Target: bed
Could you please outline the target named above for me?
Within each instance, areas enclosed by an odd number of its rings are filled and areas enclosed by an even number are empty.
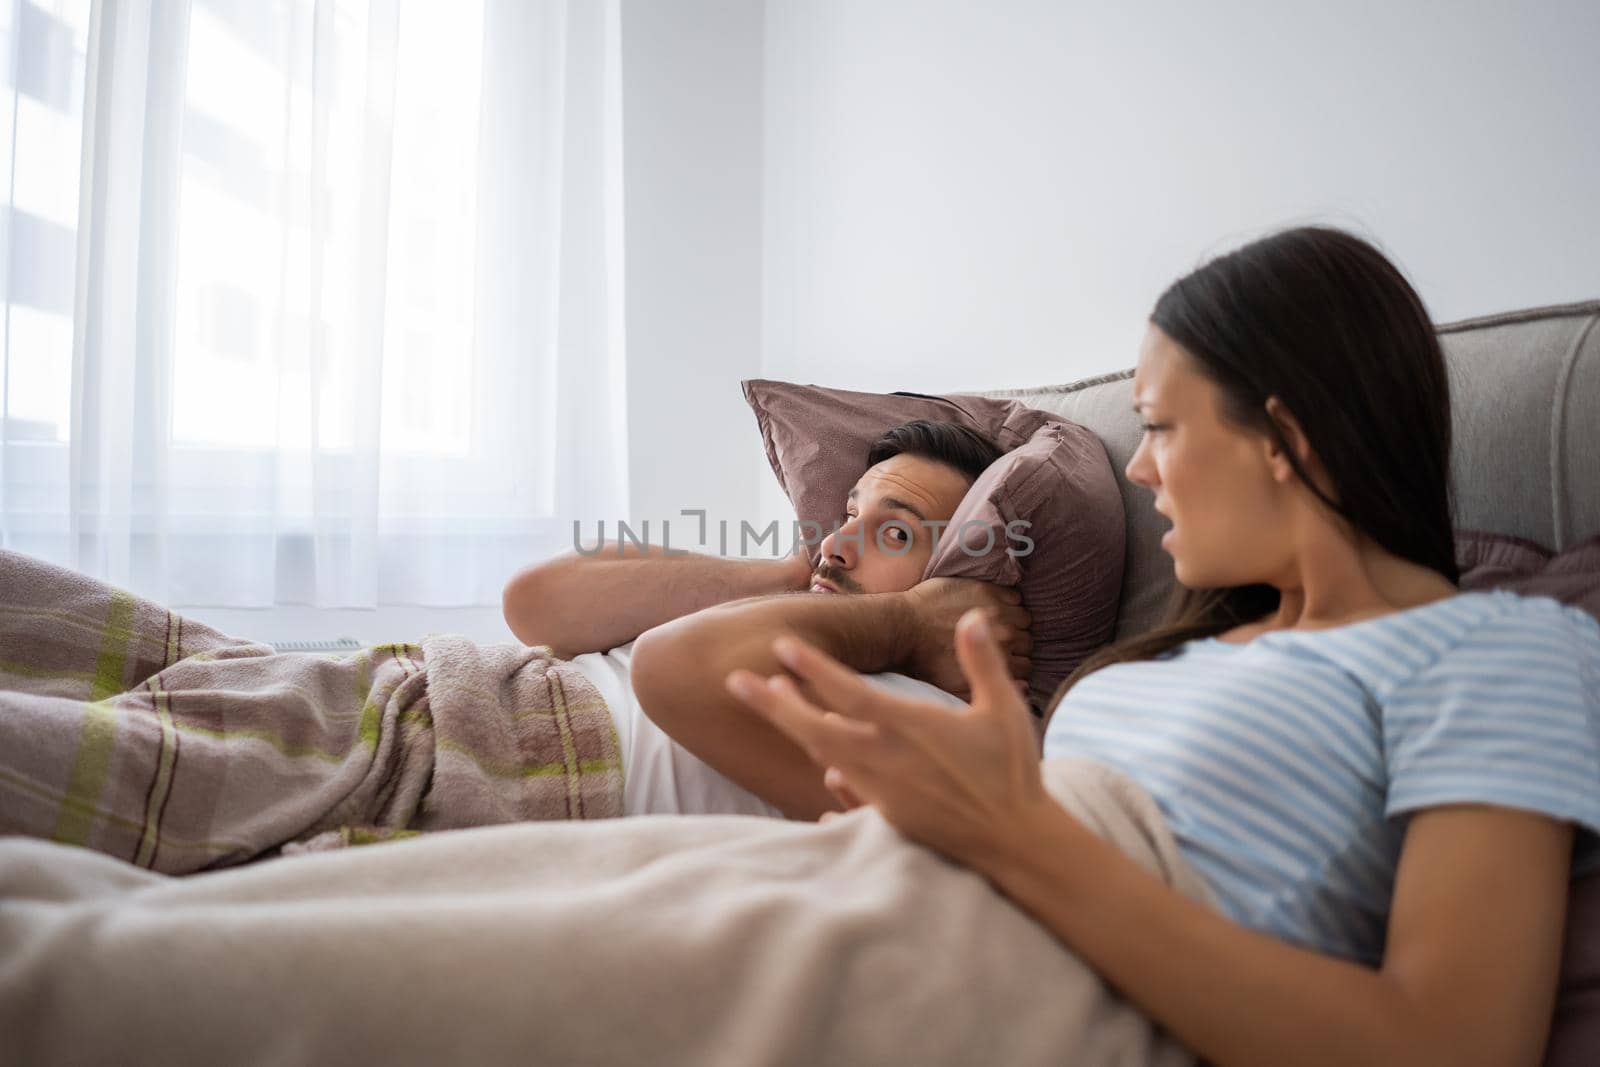
[[[596,826],[519,823],[289,858],[175,879],[69,846],[16,838],[0,840],[0,1062],[375,1061],[754,1063],[1188,1063],[1189,1057],[978,878],[902,841],[866,810],[820,827],[738,817],[645,817]],[[1455,401],[1458,526],[1557,556],[1600,533],[1600,302],[1510,313],[1442,327]],[[1151,626],[1173,582],[1145,496],[1119,475],[1137,442],[1127,372],[1061,385],[989,393],[1062,415],[1098,434],[1117,473],[1128,519],[1117,637]],[[1055,795],[1180,891],[1204,899],[1139,790],[1112,774],[1058,767],[1049,774]],[[1547,1062],[1561,1066],[1600,1061],[1600,881],[1574,884],[1560,1000]]]

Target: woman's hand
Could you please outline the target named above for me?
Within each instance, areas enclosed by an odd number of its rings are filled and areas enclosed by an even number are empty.
[[[777,657],[807,688],[807,694],[787,675],[764,679],[746,670],[735,670],[726,678],[729,690],[802,747],[825,772],[824,783],[848,807],[869,803],[906,836],[982,872],[1018,849],[1026,849],[1038,820],[1047,812],[1062,813],[1043,787],[1037,738],[1028,708],[1014,686],[1006,656],[990,634],[981,609],[964,615],[956,632],[956,656],[973,693],[970,705],[958,708],[888,694],[808,644],[782,637],[773,644]]]

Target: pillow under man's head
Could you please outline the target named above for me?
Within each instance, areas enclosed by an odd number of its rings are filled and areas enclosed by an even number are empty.
[[[875,478],[867,485],[862,471],[907,449],[873,453],[877,441],[895,437],[912,419],[970,430],[980,439],[997,445],[1003,454],[991,463],[984,449],[980,476],[970,480],[975,465],[950,460],[968,451],[960,445],[940,454],[971,483],[953,514],[948,495],[939,494],[937,511],[951,522],[920,573],[910,559],[858,583],[862,589],[908,588],[923,577],[961,577],[1019,589],[1032,621],[1030,699],[1036,708],[1045,708],[1059,683],[1090,653],[1112,637],[1116,623],[1126,545],[1122,493],[1102,442],[1092,431],[1059,415],[1010,399],[973,395],[877,394],[765,380],[743,382],[773,471],[811,540],[818,570],[825,576],[835,545],[817,545],[817,539],[850,517],[839,510],[853,486],[862,524],[891,492]],[[942,485],[949,495],[962,484],[952,474]]]
[[[895,592],[909,589],[922,579],[939,533],[959,506],[973,483],[1003,452],[997,443],[978,431],[953,422],[916,420],[891,428],[869,446],[866,470],[846,495],[843,524],[823,538],[811,586],[813,592],[862,593]]]

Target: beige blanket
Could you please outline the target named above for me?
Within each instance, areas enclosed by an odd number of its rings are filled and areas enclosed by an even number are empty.
[[[0,549],[0,834],[23,834],[86,847],[162,872],[183,873],[242,862],[316,834],[320,845],[408,829],[433,830],[537,819],[595,818],[622,814],[622,773],[613,724],[602,698],[576,667],[554,658],[547,648],[476,644],[458,636],[433,634],[418,644],[379,645],[345,657],[274,653],[267,645],[232,638],[120,589],[24,555]]]
[[[28,839],[0,840],[0,1058],[13,1063],[199,1063],[728,1064],[1101,1065],[1190,1064],[1190,1055],[1106,987],[1075,956],[977,876],[907,842],[869,809],[820,826],[746,817],[653,817],[473,829],[325,854],[311,854],[179,879],[152,874],[92,852]],[[1198,875],[1181,860],[1152,800],[1125,776],[1075,759],[1045,764],[1050,789],[1073,812],[1185,895],[1211,901]]]

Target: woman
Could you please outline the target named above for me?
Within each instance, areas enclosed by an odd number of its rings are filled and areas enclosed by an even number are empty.
[[[1421,300],[1394,267],[1368,243],[1333,229],[1284,231],[1215,260],[1172,285],[1157,302],[1135,371],[1134,398],[1146,432],[1125,473],[1173,524],[1162,540],[1183,590],[1163,627],[1100,652],[1061,687],[1045,734],[1044,755],[1085,755],[1124,770],[1156,797],[1187,859],[1209,878],[1224,914],[1180,896],[1081,826],[1044,791],[1030,719],[977,612],[963,620],[956,651],[974,696],[961,710],[882,694],[807,644],[781,639],[774,650],[796,679],[732,673],[728,688],[810,752],[845,805],[871,804],[904,834],[981,873],[1158,1022],[1215,1064],[1537,1063],[1552,1018],[1569,874],[1588,865],[1600,820],[1600,624],[1550,599],[1457,591],[1449,497],[1450,407],[1443,357]]]

